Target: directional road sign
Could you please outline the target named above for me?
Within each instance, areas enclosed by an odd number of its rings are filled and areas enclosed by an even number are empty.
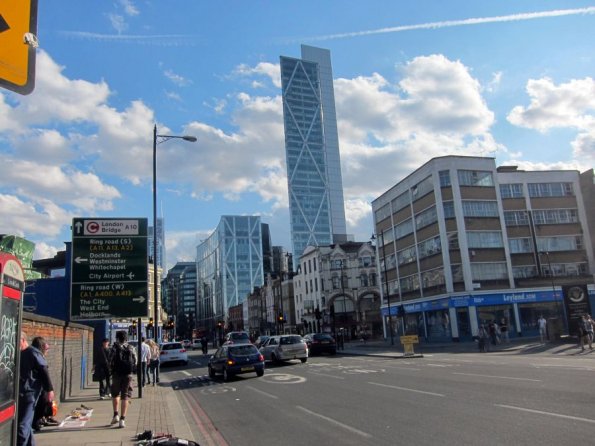
[[[71,319],[78,320],[148,317],[148,267],[147,244],[147,218],[104,219],[98,218],[74,218],[72,228],[73,232],[71,282]]]
[[[0,86],[22,94],[28,94],[33,91],[35,78],[35,58],[37,43],[37,0],[9,0],[0,2]]]

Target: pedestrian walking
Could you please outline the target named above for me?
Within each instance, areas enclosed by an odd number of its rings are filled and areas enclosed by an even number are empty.
[[[478,347],[480,352],[487,352],[490,350],[489,345],[489,336],[488,331],[485,326],[485,325],[482,324],[479,328],[478,337]]]
[[[47,392],[43,389],[42,389],[34,410],[34,414],[32,427],[35,432],[39,432],[43,426],[55,426],[60,424],[53,418],[52,401],[48,401]],[[49,349],[49,345],[43,337],[36,337],[32,339],[31,345],[39,350],[46,359]],[[49,366],[48,368],[48,380],[52,389],[53,387],[49,374]]]
[[[150,351],[149,366],[149,371],[152,378],[152,382],[154,387],[159,381],[160,355],[160,349],[157,343],[150,339],[147,342]]]
[[[101,400],[108,398],[110,391],[110,373],[108,360],[110,349],[109,345],[110,341],[106,338],[103,338],[101,346],[95,359],[95,363],[93,371],[94,376],[99,380],[99,396]]]
[[[20,357],[19,380],[18,421],[17,441],[16,446],[34,446],[35,442],[32,427],[35,406],[42,390],[46,390],[46,401],[50,402],[54,400],[54,393],[51,381],[49,376],[47,363],[41,351],[34,346],[30,346],[25,332],[21,332],[20,341],[20,347],[21,353]]]
[[[140,346],[139,344],[141,359],[141,378],[142,382],[141,384],[143,388],[147,383],[151,385],[148,367],[149,362],[151,354],[150,349],[148,345],[145,340],[142,336]]]
[[[547,322],[543,315],[540,315],[540,317],[538,320],[538,325],[541,343],[544,344],[547,338],[547,332],[546,334],[547,328]]]
[[[201,342],[202,351],[203,355],[206,355],[208,352],[208,340],[206,336],[204,334],[201,338],[200,342]]]
[[[592,350],[593,334],[593,325],[590,317],[588,314],[584,314],[579,322],[581,331],[581,351],[585,351],[585,345],[588,344],[591,351]]]
[[[501,339],[503,343],[509,343],[509,329],[508,318],[504,316],[501,320],[500,329]]]
[[[498,345],[499,341],[498,336],[498,328],[496,323],[494,319],[489,323],[488,327],[488,331],[491,342],[494,346]]]
[[[116,331],[116,341],[110,350],[109,359],[111,378],[111,390],[113,410],[114,414],[111,423],[113,425],[118,424],[120,428],[125,428],[125,419],[129,404],[129,400],[132,396],[132,383],[133,373],[135,373],[137,357],[134,347],[127,343],[127,333],[124,331]],[[118,411],[120,405],[120,413]]]

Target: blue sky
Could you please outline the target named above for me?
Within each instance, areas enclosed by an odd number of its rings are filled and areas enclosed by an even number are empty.
[[[525,169],[591,169],[595,163],[595,1],[333,1],[253,1],[63,0],[39,2],[36,89],[27,97],[0,89],[0,233],[18,234],[36,242],[36,258],[51,256],[71,238],[70,224],[73,217],[152,217],[152,127],[156,122],[160,133],[196,135],[197,144],[171,140],[158,146],[159,212],[165,219],[168,264],[193,259],[196,244],[213,230],[222,215],[259,215],[270,225],[274,244],[290,247],[279,66],[279,55],[300,57],[300,43],[329,48],[332,59],[348,228],[357,240],[367,240],[373,230],[370,201],[431,158],[447,154],[494,156],[498,165],[513,164]]]

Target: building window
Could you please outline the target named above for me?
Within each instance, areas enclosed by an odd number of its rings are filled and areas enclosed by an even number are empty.
[[[495,262],[493,263],[471,263],[472,278],[479,281],[486,280],[500,280],[507,279],[508,276],[506,267],[506,263]]]
[[[312,273],[312,268],[311,259],[308,260],[309,273]]]
[[[411,218],[410,218],[399,224],[394,228],[395,238],[399,239],[413,233],[413,222]]]
[[[509,245],[511,254],[522,253],[529,253],[533,252],[533,244],[530,238],[509,238]]]
[[[385,219],[391,215],[390,204],[386,204],[377,210],[375,214],[376,220],[376,222],[379,222]]]
[[[450,218],[455,218],[455,214],[454,203],[453,201],[445,201],[443,203],[444,217],[445,219]]]
[[[449,250],[454,250],[459,249],[458,234],[457,232],[452,232],[447,234],[448,242],[448,246]]]
[[[514,183],[516,184],[500,184],[500,188],[501,198],[523,198],[523,188],[522,184]]]
[[[418,273],[413,275],[409,276],[400,279],[399,284],[402,291],[405,292],[417,290],[420,288],[419,279]]]
[[[557,224],[574,223],[578,223],[578,213],[576,209],[549,209],[545,210],[534,210],[533,212],[534,224]]]
[[[392,203],[393,212],[396,212],[400,210],[410,204],[409,194],[409,190],[400,195],[392,201],[391,205]]]
[[[431,224],[437,221],[436,207],[433,206],[419,213],[415,217],[415,221],[416,231]]]
[[[555,197],[572,196],[574,195],[572,183],[529,183],[528,186],[529,197]]]
[[[315,291],[318,292],[318,280],[316,277],[314,280],[315,287]]]
[[[439,171],[439,175],[440,185],[442,187],[447,187],[451,186],[450,172],[447,170],[441,170],[443,171]]]
[[[416,248],[414,245],[407,248],[397,252],[397,260],[399,265],[404,265],[402,264],[410,263],[416,260]]]
[[[485,231],[477,232],[467,232],[468,248],[503,248],[503,240],[501,232],[489,232]]]
[[[369,286],[368,275],[364,274],[361,274],[360,277],[360,286],[363,287],[367,287]]]
[[[492,172],[488,171],[458,170],[458,174],[459,184],[462,186],[470,186],[489,187],[493,187],[494,185],[492,174]]]
[[[434,255],[440,253],[441,249],[440,236],[434,237],[421,242],[418,245],[418,251],[420,259],[426,257]]]
[[[378,285],[377,281],[377,277],[376,273],[370,273],[369,276],[369,280],[370,286],[376,286]]]
[[[373,265],[373,257],[369,256],[363,256],[359,258],[359,266],[362,267],[369,267]]]
[[[463,208],[463,213],[465,217],[498,217],[498,207],[496,201],[478,201],[466,200],[462,202]]]
[[[341,287],[341,278],[338,276],[333,276],[332,279],[332,285],[333,289],[340,289]]]
[[[512,271],[513,269],[513,277],[517,279],[521,279],[532,278],[537,277],[537,269],[535,265],[526,265],[524,266],[513,266]]]
[[[527,211],[504,211],[505,226],[525,226],[529,224],[528,213]]]
[[[430,288],[442,285],[444,285],[445,281],[443,268],[439,268],[431,270],[422,272],[421,274],[423,286],[423,288]]]
[[[432,177],[431,175],[426,178],[413,187],[411,189],[412,200],[414,201],[422,197],[432,191],[433,191],[433,184]]]
[[[538,250],[539,252],[554,251],[568,251],[579,250],[583,249],[583,244],[581,236],[555,236],[553,237],[539,237],[537,240]]]

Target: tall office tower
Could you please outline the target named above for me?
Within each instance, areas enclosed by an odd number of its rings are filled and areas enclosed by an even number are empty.
[[[165,271],[165,246],[164,223],[164,218],[157,218],[157,238],[158,242],[157,247],[157,262],[158,267]],[[150,257],[153,258],[153,226],[148,226],[148,252]]]
[[[286,153],[292,244],[293,253],[299,258],[308,245],[325,245],[346,240],[346,226],[333,84],[330,50],[301,45],[302,59],[280,56]]]

